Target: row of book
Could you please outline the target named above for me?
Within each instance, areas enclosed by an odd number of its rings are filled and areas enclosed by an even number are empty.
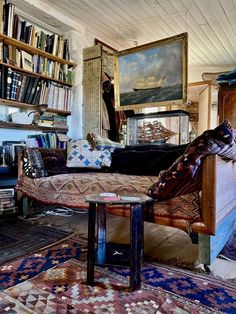
[[[63,110],[69,111],[72,98],[72,92],[70,88],[66,86],[58,84],[57,83],[42,79],[43,78],[28,75],[14,71],[10,68],[0,65],[0,97],[4,99],[13,100],[26,103],[33,104],[48,104],[48,108],[58,109]]]
[[[15,5],[5,0],[5,4],[2,0],[0,0],[0,18],[1,24],[0,29],[1,33],[14,38],[30,45],[33,47],[38,48],[42,50],[69,61],[70,59],[69,46],[68,39],[64,39],[62,35],[55,34],[48,34],[43,30],[38,28],[27,21],[21,18],[19,15],[15,14]]]
[[[71,107],[72,99],[72,90],[66,86],[59,85],[53,82],[43,81],[42,82],[40,92],[40,98],[39,103],[42,104],[48,104],[48,108],[70,111]]]
[[[28,138],[26,139],[25,140],[26,145],[29,147],[52,148],[57,148],[64,149],[67,147],[67,143],[68,139],[67,135],[63,134],[64,133],[50,132],[45,132],[41,134],[28,135]]]
[[[0,41],[0,60],[8,64],[16,66],[25,70],[47,76],[53,79],[58,80],[72,85],[72,67],[70,67],[66,64],[62,64],[39,55],[38,54],[32,55],[22,50],[17,49],[14,45],[7,45]]]

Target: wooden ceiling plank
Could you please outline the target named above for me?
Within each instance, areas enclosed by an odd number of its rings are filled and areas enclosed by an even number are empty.
[[[160,22],[158,23],[163,23],[163,27],[166,27],[170,30],[169,35],[169,36],[173,36],[174,35],[182,32],[182,28],[178,31],[176,31],[178,25],[175,23],[170,23],[170,19],[167,14],[167,13],[159,4],[155,2],[155,4],[152,9],[154,10],[160,19]],[[189,46],[189,60],[192,60],[197,58],[197,60],[199,60],[202,65],[206,64],[207,57],[208,56],[204,55],[205,56],[199,55],[198,48],[195,44],[193,40],[192,42],[190,37],[188,41],[192,43]],[[147,0],[145,1],[147,2],[148,1],[149,4],[149,1]]]
[[[225,54],[227,54],[232,58],[232,54],[235,50],[232,46],[231,41],[234,42],[234,40],[233,39],[229,40],[225,33],[224,29],[224,25],[221,26],[221,23],[215,15],[214,13],[215,11],[213,7],[209,6],[210,0],[207,2],[204,0],[198,0],[195,2],[198,7],[207,20],[209,25],[212,29],[219,41],[225,49]],[[214,3],[214,8],[218,3],[219,5],[219,0],[215,0]],[[231,63],[235,61],[232,59]],[[236,46],[236,41],[235,44]]]
[[[205,33],[209,34],[210,37],[211,35],[211,40],[215,42],[217,47],[218,57],[219,59],[218,64],[221,65],[227,64],[230,65],[234,63],[232,56],[227,50],[225,46],[220,42],[219,43],[219,39],[216,34],[208,24],[206,25],[202,25],[201,27],[204,31]],[[222,30],[220,26],[216,26],[214,30],[218,32],[216,33],[219,34],[223,31]]]
[[[207,53],[210,57],[213,63],[217,65],[218,62],[222,62],[222,58],[219,55],[217,51],[217,46],[212,43],[211,38],[210,39],[204,31],[203,31],[199,25],[201,22],[203,26],[204,25],[208,23],[202,14],[193,2],[192,1],[190,6],[185,7],[186,13],[186,23],[188,26],[189,32],[198,45],[200,49],[207,52]],[[178,0],[179,1],[173,1],[173,5],[175,5],[179,11],[183,11],[183,7],[181,4],[183,1],[182,2]],[[228,61],[226,57],[225,60],[228,64]],[[198,17],[199,21],[197,19]]]
[[[145,42],[143,41],[148,42],[150,39],[150,26],[146,24],[148,20],[147,17],[143,16],[142,11],[135,3],[135,1],[131,1],[127,2],[127,1],[120,0],[119,3],[120,8],[125,11],[128,9],[130,17],[132,18],[131,23],[138,29],[140,29],[137,32],[137,39],[140,45],[141,44]],[[140,28],[136,26],[140,25],[141,23],[142,27]],[[140,38],[142,37],[143,38],[142,42],[140,42]],[[129,3],[128,7],[127,9],[127,3]],[[120,25],[124,27],[124,22],[123,25]]]
[[[229,20],[232,27],[232,29],[236,30],[236,0],[235,1],[231,0],[220,0],[220,3],[228,19]]]
[[[190,23],[188,25],[186,24],[185,16],[183,16],[182,12],[183,12],[185,8],[182,6],[181,7],[181,2],[178,2],[178,7],[177,5],[178,11],[175,7],[175,14],[172,15],[172,20],[174,20],[176,24],[180,27],[181,30],[185,30],[187,25],[187,26],[188,32],[190,36],[197,44],[197,50],[199,50],[200,55],[201,53],[202,60],[205,60],[204,63],[207,62],[212,62],[213,59],[214,61],[214,56],[210,50],[208,50],[207,46],[206,48],[208,51],[207,55],[204,50],[203,48],[202,50],[202,43],[198,37],[194,32]],[[163,10],[165,11],[165,15],[168,16],[169,16],[169,12],[167,10],[168,6],[166,6],[164,0],[163,2],[159,1],[160,4],[163,3]],[[210,58],[209,59],[209,54],[212,57]]]

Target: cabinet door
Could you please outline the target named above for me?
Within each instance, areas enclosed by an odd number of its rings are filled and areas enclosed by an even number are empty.
[[[199,104],[198,109],[199,113],[198,130],[198,134],[201,134],[206,130],[210,128],[211,104],[211,98],[210,87],[209,85],[205,87],[204,87],[202,91],[200,92],[199,97]]]
[[[101,45],[90,47],[84,49],[83,77],[83,132],[84,138],[90,132],[101,134],[102,128],[101,103],[102,99],[101,86],[102,62],[101,59],[102,54]]]
[[[236,84],[232,85],[234,86],[226,86],[220,87],[219,94],[219,101],[218,106],[219,114],[219,123],[222,123],[225,119],[229,119],[233,128],[235,129],[236,127]]]

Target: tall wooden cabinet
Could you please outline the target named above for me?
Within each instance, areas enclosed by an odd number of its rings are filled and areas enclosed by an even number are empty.
[[[102,96],[103,91],[102,86],[102,82],[104,79],[104,73],[107,73],[110,77],[114,77],[114,68],[113,55],[104,49],[102,45],[99,44],[91,47],[85,48],[83,52],[83,118],[83,134],[85,137],[87,133],[92,132],[99,134],[102,134],[103,126],[102,124],[104,111],[103,110],[103,106],[104,104]]]
[[[232,85],[231,85],[224,83],[225,84],[220,84],[218,98],[218,105],[219,119],[219,123],[222,123],[225,119],[229,119],[233,128],[236,129],[236,83]]]

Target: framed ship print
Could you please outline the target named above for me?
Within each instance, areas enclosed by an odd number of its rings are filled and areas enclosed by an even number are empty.
[[[116,110],[126,110],[175,104],[182,104],[186,102],[187,98],[187,32],[169,38],[121,51],[116,54],[114,59],[115,67],[114,85],[115,89],[115,102]]]

